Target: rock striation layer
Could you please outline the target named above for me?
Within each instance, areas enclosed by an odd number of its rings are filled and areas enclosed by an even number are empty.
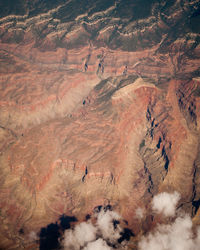
[[[34,9],[34,4],[24,5],[20,16],[11,9],[11,13],[5,13],[0,20],[0,167],[1,171],[0,190],[0,249],[34,249],[40,246],[36,236],[32,238],[33,232],[38,236],[42,227],[57,221],[63,214],[76,217],[80,222],[98,206],[112,206],[127,222],[134,235],[139,236],[156,224],[151,215],[150,204],[153,196],[164,191],[172,192],[176,190],[182,195],[178,205],[193,216],[195,224],[199,224],[200,180],[200,138],[199,134],[200,124],[200,83],[199,74],[200,56],[199,35],[193,25],[200,7],[199,1],[159,1],[149,1],[149,11],[143,12],[137,1],[129,8],[135,11],[135,16],[123,12],[122,1],[112,1],[96,10],[92,7],[71,12],[76,1],[57,1],[57,5],[51,7],[43,0],[43,8]],[[146,211],[143,224],[136,216],[136,212],[139,207]]]

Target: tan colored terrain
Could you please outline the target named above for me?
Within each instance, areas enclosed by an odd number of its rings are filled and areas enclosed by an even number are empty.
[[[162,191],[178,191],[181,195],[180,206],[194,217],[194,223],[199,224],[199,208],[194,214],[194,202],[200,199],[200,158],[199,130],[200,126],[200,82],[198,77],[193,77],[192,73],[199,68],[200,46],[192,47],[194,40],[178,40],[170,45],[167,52],[159,52],[162,41],[148,48],[140,48],[135,51],[127,51],[120,48],[109,48],[105,42],[111,26],[101,31],[94,43],[89,42],[88,34],[81,22],[81,17],[77,18],[77,22],[72,31],[64,33],[69,24],[58,24],[56,20],[49,22],[49,12],[46,16],[30,19],[24,16],[22,22],[16,21],[17,27],[10,21],[5,18],[1,20],[0,31],[1,35],[0,48],[0,160],[1,177],[0,182],[0,249],[37,249],[39,243],[29,237],[31,231],[39,234],[41,228],[56,222],[61,215],[75,216],[80,222],[99,205],[110,205],[128,222],[128,226],[136,236],[154,226],[156,222],[151,219],[150,203],[153,196]],[[146,211],[144,223],[135,217],[138,206]],[[183,51],[192,49],[196,56],[194,60],[186,56]],[[45,33],[45,37],[39,41],[35,30]],[[156,27],[169,29],[160,19]],[[57,46],[56,41],[62,35],[62,46]],[[98,24],[93,19],[92,24],[86,24],[94,28]],[[22,37],[19,43],[15,41],[17,34]],[[76,44],[81,37],[81,44]],[[57,27],[56,31],[50,26]],[[19,27],[24,25],[24,29]]]

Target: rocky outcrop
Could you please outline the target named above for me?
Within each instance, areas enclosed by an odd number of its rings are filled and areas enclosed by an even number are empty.
[[[0,247],[4,249],[38,248],[37,235],[43,227],[56,222],[63,214],[76,217],[80,222],[98,206],[111,206],[121,215],[138,240],[142,232],[147,232],[160,218],[153,219],[150,209],[152,197],[162,191],[177,191],[182,195],[178,205],[192,215],[196,224],[199,224],[199,201],[200,197],[199,182],[200,163],[199,152],[200,97],[199,92],[199,38],[184,18],[189,14],[190,22],[199,7],[198,1],[174,1],[173,8],[164,1],[160,5],[148,1],[150,11],[143,13],[139,6],[140,14],[136,19],[121,15],[120,1],[113,4],[96,12],[91,8],[90,13],[85,13],[84,5],[80,13],[68,13],[68,4],[61,1],[63,5],[55,6],[49,9],[44,3],[45,13],[39,14],[33,11],[34,5],[26,6],[25,10],[33,9],[22,16],[7,16],[0,20],[0,75],[1,81],[0,94],[0,167],[2,175],[0,183],[0,216],[1,226]],[[137,207],[142,208],[145,213],[142,223],[136,216]],[[61,15],[65,9],[66,16]],[[135,9],[137,5],[129,7]]]

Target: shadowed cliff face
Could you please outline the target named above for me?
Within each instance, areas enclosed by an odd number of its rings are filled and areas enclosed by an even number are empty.
[[[195,226],[199,224],[200,177],[200,145],[199,140],[200,118],[200,77],[199,73],[200,59],[199,16],[200,6],[199,1],[94,1],[61,1],[14,1],[0,1],[0,80],[0,168],[1,172],[0,191],[0,249],[36,249],[44,239],[38,240],[47,225],[53,223],[58,235],[62,234],[56,222],[63,215],[83,221],[86,215],[91,215],[97,206],[112,206],[128,224],[131,235],[130,248],[135,247],[143,232],[147,232],[160,221],[159,216],[152,216],[150,205],[153,197],[160,192],[180,192],[180,198],[178,206],[191,215]],[[138,207],[144,211],[142,221],[137,215]]]

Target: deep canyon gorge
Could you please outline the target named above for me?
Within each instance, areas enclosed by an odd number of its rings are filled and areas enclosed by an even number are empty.
[[[126,229],[123,234],[128,240],[123,249],[138,249],[138,243],[143,235],[147,234],[160,223],[170,223],[170,220],[152,211],[152,200],[157,194],[179,192],[180,198],[177,202],[177,209],[185,212],[191,217],[194,229],[200,225],[200,44],[200,2],[196,0],[145,1],[133,0],[85,1],[75,0],[68,1],[60,0],[54,1],[36,0],[22,1],[0,1],[0,172],[0,249],[45,249],[48,239],[48,225],[55,225],[55,241],[47,249],[59,249],[59,239],[67,228],[92,218],[95,211],[103,209],[115,211],[120,217],[122,227]],[[138,216],[138,209],[142,211],[142,217]],[[67,222],[67,226],[62,224],[62,218]]]

